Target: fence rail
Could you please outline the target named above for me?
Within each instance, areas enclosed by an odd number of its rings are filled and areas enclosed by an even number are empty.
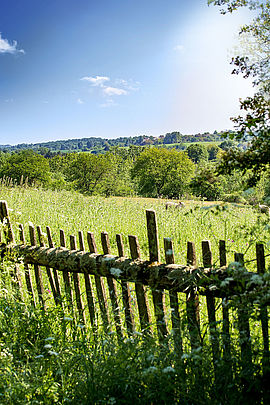
[[[227,267],[226,248],[225,240],[219,241],[219,267],[213,267],[211,246],[209,241],[202,241],[203,268],[197,266],[195,247],[194,242],[187,242],[187,259],[185,265],[175,264],[172,239],[164,238],[164,246],[166,263],[160,263],[157,220],[154,210],[146,210],[146,216],[149,250],[149,261],[141,260],[138,238],[133,235],[128,235],[130,258],[125,256],[122,235],[116,234],[118,256],[112,255],[108,233],[102,231],[101,238],[103,253],[98,253],[93,232],[87,232],[88,251],[86,252],[83,233],[78,231],[79,248],[75,236],[70,234],[70,249],[66,249],[66,238],[63,230],[60,230],[60,247],[55,247],[52,238],[50,228],[46,226],[46,235],[40,227],[29,226],[30,241],[32,245],[26,245],[23,225],[19,226],[20,243],[16,243],[8,213],[7,203],[0,200],[0,218],[3,224],[3,237],[0,247],[2,257],[8,254],[16,263],[14,272],[17,284],[22,291],[22,276],[18,261],[23,257],[23,275],[28,294],[34,305],[39,302],[42,307],[46,307],[45,283],[49,284],[55,304],[60,305],[75,313],[81,323],[90,324],[95,333],[98,328],[98,316],[106,332],[114,324],[117,337],[133,333],[140,328],[143,333],[149,335],[156,333],[159,340],[163,341],[171,332],[180,355],[184,353],[182,330],[180,295],[185,297],[185,306],[190,348],[197,349],[203,345],[201,299],[205,296],[209,338],[211,343],[212,355],[215,378],[219,378],[217,365],[220,358],[226,360],[231,373],[233,373],[231,351],[231,315],[228,303],[237,296],[240,308],[236,309],[242,370],[253,370],[253,357],[249,313],[249,309],[240,303],[248,293],[249,305],[256,305],[260,312],[260,331],[263,348],[262,363],[262,396],[265,404],[270,400],[267,388],[267,381],[270,377],[269,364],[269,340],[268,307],[270,303],[269,282],[264,275],[266,271],[264,247],[261,243],[256,245],[257,274],[244,269],[244,258],[242,254],[235,254],[235,262]],[[243,389],[249,392],[249,379],[243,379]],[[153,310],[150,310],[150,298]],[[221,306],[221,318],[218,310]]]

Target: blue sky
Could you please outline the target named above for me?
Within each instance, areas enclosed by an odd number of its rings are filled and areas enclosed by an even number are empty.
[[[222,16],[216,7],[207,7],[207,0],[98,0],[0,0],[0,144],[30,142],[95,136],[109,138],[147,134],[156,136],[167,132],[176,131],[187,134],[233,128],[229,117],[239,113],[239,98],[253,94],[251,83],[241,77],[231,75],[230,58],[237,40],[237,28],[250,18],[245,10],[235,14]]]

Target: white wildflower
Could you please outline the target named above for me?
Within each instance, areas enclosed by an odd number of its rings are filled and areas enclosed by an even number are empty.
[[[123,271],[117,268],[112,268],[111,267],[110,272],[113,276],[118,277],[121,275],[122,272]]]
[[[60,354],[54,351],[50,351],[52,350],[48,351],[48,354],[51,355],[57,356]]]
[[[71,321],[74,320],[70,317],[64,317],[63,320],[66,321]]]
[[[43,355],[39,355],[35,356],[35,359],[43,358],[45,356]]]
[[[44,340],[46,341],[53,341],[54,339],[54,337],[49,337]]]
[[[146,374],[150,374],[155,372],[157,371],[157,367],[153,366],[148,367],[147,369],[143,370],[143,371],[142,373],[146,375]]]
[[[175,371],[173,367],[169,366],[165,368],[161,371],[164,373],[171,373],[171,372],[175,373]]]
[[[47,349],[51,349],[52,347],[52,345],[51,344],[48,344],[44,345],[44,348]]]

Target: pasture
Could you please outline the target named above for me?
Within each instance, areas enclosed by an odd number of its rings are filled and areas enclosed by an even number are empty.
[[[152,339],[144,339],[139,331],[131,337],[126,336],[121,340],[116,340],[114,331],[96,336],[75,319],[71,313],[64,313],[50,304],[46,313],[39,307],[34,308],[26,302],[19,303],[7,270],[13,266],[4,262],[1,284],[0,309],[3,353],[0,366],[3,377],[0,387],[3,403],[48,403],[126,403],[131,400],[137,404],[176,403],[190,404],[225,403],[235,403],[242,399],[237,389],[243,382],[238,370],[242,355],[236,345],[239,338],[235,325],[237,321],[236,312],[231,309],[231,324],[232,352],[235,377],[232,385],[224,359],[218,366],[222,372],[222,378],[216,376],[211,361],[211,341],[208,337],[208,328],[205,299],[201,299],[201,316],[202,332],[205,342],[204,346],[190,351],[184,296],[180,301],[184,352],[180,357],[172,334],[163,345]],[[1,187],[1,198],[6,200],[10,209],[10,218],[13,225],[17,241],[21,222],[26,229],[29,222],[42,227],[50,226],[53,239],[59,246],[59,228],[63,229],[66,235],[76,234],[78,230],[95,232],[98,252],[102,252],[100,233],[106,231],[109,235],[113,254],[117,255],[116,234],[122,233],[126,251],[128,251],[128,235],[138,235],[142,258],[148,260],[148,245],[145,215],[145,209],[155,209],[157,216],[161,253],[161,261],[166,262],[162,238],[171,237],[174,244],[176,263],[186,264],[186,241],[195,241],[198,261],[202,265],[201,240],[209,240],[212,247],[214,265],[219,266],[218,242],[221,238],[227,243],[228,262],[233,261],[235,252],[243,252],[249,271],[255,271],[255,243],[260,242],[265,243],[265,255],[269,255],[269,218],[249,207],[218,202],[210,205],[199,201],[185,201],[185,207],[180,209],[166,209],[164,200],[133,198],[117,198],[85,197],[76,193]],[[255,374],[260,375],[262,346],[258,308],[250,312],[251,333],[255,343],[254,360]],[[218,306],[217,330],[221,333],[222,326],[221,305]],[[259,388],[250,387],[250,403],[257,403],[254,394]],[[154,305],[150,302],[151,312]],[[257,378],[254,384],[259,385]]]

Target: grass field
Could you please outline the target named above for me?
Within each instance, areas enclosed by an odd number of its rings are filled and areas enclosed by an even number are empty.
[[[201,296],[201,325],[204,338],[204,347],[194,351],[190,350],[185,304],[185,295],[180,299],[184,355],[180,357],[171,335],[163,344],[157,344],[155,340],[143,340],[140,332],[132,337],[125,336],[122,340],[116,340],[114,331],[104,335],[101,329],[96,337],[89,328],[84,328],[71,314],[49,305],[46,312],[18,299],[9,275],[10,264],[4,262],[2,266],[0,296],[0,344],[1,348],[0,363],[0,403],[7,404],[126,404],[132,402],[136,404],[228,404],[241,403],[243,399],[240,388],[242,383],[239,368],[241,353],[237,344],[239,338],[237,330],[237,311],[230,309],[231,321],[232,354],[234,369],[234,379],[230,379],[223,359],[217,364],[221,377],[216,380],[212,361],[205,298]],[[129,255],[127,237],[130,233],[138,236],[143,258],[148,258],[148,248],[145,209],[154,209],[157,214],[162,261],[164,261],[163,237],[172,237],[175,248],[176,263],[186,263],[186,244],[188,240],[195,242],[199,260],[201,264],[201,241],[207,239],[211,241],[214,261],[218,265],[218,239],[226,239],[229,261],[233,261],[233,252],[243,252],[247,261],[255,259],[255,243],[260,241],[265,243],[267,255],[269,251],[269,230],[268,219],[250,207],[237,205],[225,205],[221,202],[211,203],[196,201],[185,201],[186,207],[180,210],[175,209],[165,210],[165,200],[134,198],[120,198],[86,197],[77,193],[1,187],[0,199],[8,202],[11,220],[18,240],[18,225],[22,222],[27,232],[27,224],[31,222],[45,230],[46,224],[51,227],[54,241],[59,245],[59,228],[64,229],[66,235],[77,234],[78,230],[95,232],[99,253],[101,253],[100,231],[109,232],[113,253],[117,254],[115,233],[123,233],[127,256]],[[260,334],[260,315],[255,307],[250,321],[254,352],[254,371],[260,381],[261,368],[262,338]],[[217,313],[217,330],[222,333],[221,299]],[[248,263],[249,270],[254,270],[255,262]],[[256,403],[250,393],[251,404]],[[153,313],[153,305],[150,301],[150,307]]]
[[[77,193],[64,191],[60,192],[19,188],[5,188],[1,190],[1,199],[7,200],[12,222],[18,224],[23,223],[26,228],[29,221],[36,225],[40,225],[44,229],[47,225],[51,227],[55,242],[59,244],[59,229],[64,229],[66,235],[76,234],[78,230],[85,232],[90,231],[94,232],[101,253],[100,232],[105,231],[109,232],[113,253],[117,254],[115,239],[115,233],[122,233],[127,248],[127,236],[130,234],[138,236],[142,253],[142,257],[146,259],[148,255],[145,209],[154,209],[157,214],[161,253],[164,262],[163,237],[172,237],[175,248],[176,262],[180,264],[185,263],[187,241],[194,241],[200,259],[200,245],[202,240],[210,240],[214,255],[214,259],[217,260],[218,244],[219,239],[225,240],[229,254],[229,260],[233,260],[233,252],[245,252],[246,260],[254,259],[254,245],[256,241],[268,242],[269,232],[266,215],[258,214],[254,208],[234,204],[212,203],[196,201],[185,201],[185,209],[165,209],[165,200],[140,198],[98,197],[87,197]]]

